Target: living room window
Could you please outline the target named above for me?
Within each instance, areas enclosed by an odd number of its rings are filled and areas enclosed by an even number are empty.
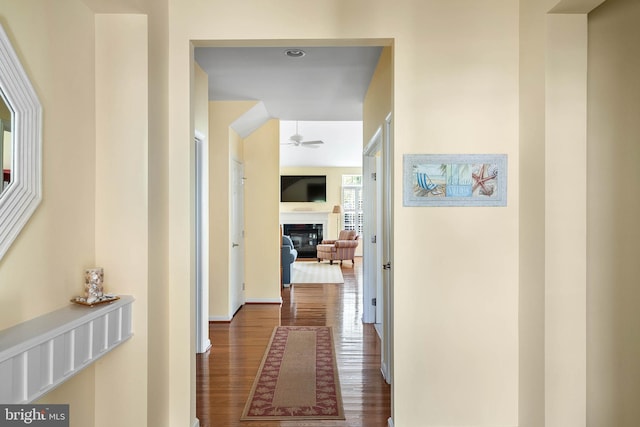
[[[362,175],[342,175],[342,203],[343,211],[341,220],[342,224],[341,229],[350,230],[355,230],[360,237],[363,233],[363,200]]]

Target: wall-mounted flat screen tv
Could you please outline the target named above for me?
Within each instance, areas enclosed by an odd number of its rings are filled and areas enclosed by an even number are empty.
[[[280,202],[326,202],[326,176],[322,175],[282,175],[280,186],[281,193]]]

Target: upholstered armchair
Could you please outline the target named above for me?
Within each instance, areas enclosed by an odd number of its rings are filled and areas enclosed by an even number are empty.
[[[354,264],[355,252],[359,243],[358,236],[354,230],[341,230],[337,240],[330,240],[326,239],[316,246],[318,262],[322,260],[328,260],[332,265],[334,260],[340,260],[341,264],[343,260],[351,260]]]

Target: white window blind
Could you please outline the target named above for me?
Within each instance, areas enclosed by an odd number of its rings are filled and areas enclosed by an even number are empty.
[[[342,229],[349,230],[355,230],[361,237],[363,233],[363,206],[362,175],[342,175],[342,205],[343,209],[342,220]]]

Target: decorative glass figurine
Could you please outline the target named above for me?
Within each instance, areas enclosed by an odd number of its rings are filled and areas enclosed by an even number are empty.
[[[86,302],[90,304],[100,299],[103,295],[103,287],[104,275],[103,268],[96,267],[98,268],[85,269],[85,294]]]

